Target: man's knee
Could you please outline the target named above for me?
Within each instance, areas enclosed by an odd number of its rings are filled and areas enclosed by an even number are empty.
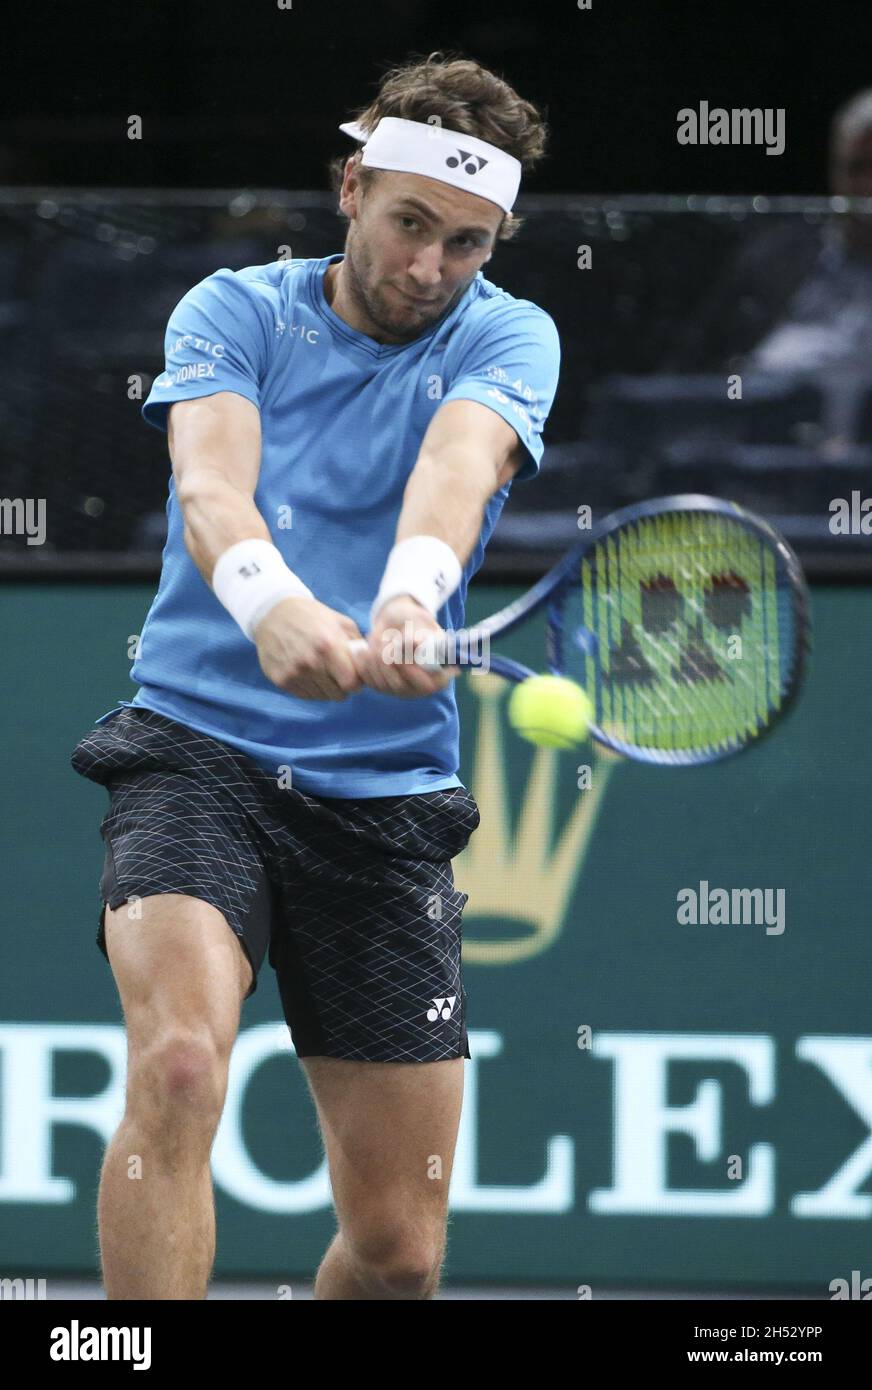
[[[219,1122],[226,1091],[228,1058],[208,1031],[196,1031],[180,1026],[169,1025],[163,1028],[149,1043],[134,1050],[128,1061],[127,1109],[160,1126],[194,1128],[213,1132]]]
[[[387,1297],[412,1298],[424,1296],[437,1284],[445,1247],[445,1228],[427,1229],[412,1221],[404,1222],[389,1214],[379,1219],[376,1214],[349,1232],[343,1232],[346,1245],[361,1277]]]

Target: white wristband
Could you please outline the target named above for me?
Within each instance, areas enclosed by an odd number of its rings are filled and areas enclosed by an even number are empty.
[[[275,604],[287,597],[304,595],[314,597],[309,589],[288,567],[275,545],[261,538],[249,538],[232,545],[220,555],[213,572],[212,587],[217,598],[231,614],[249,639],[254,642],[254,630],[257,624]]]
[[[370,612],[370,621],[372,625],[380,608],[392,598],[405,594],[411,595],[435,616],[438,611],[460,584],[463,573],[461,563],[452,548],[444,541],[434,536],[420,535],[408,538],[396,544],[390,552],[379,590]]]

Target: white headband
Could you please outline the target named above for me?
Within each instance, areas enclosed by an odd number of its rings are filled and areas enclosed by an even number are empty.
[[[383,116],[370,136],[357,122],[345,122],[338,128],[364,144],[361,162],[365,165],[389,170],[415,173],[437,179],[496,203],[507,213],[511,212],[520,184],[522,168],[520,161],[489,142],[433,124]]]

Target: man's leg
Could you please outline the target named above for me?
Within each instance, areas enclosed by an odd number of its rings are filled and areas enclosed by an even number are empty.
[[[204,1299],[214,1259],[215,1225],[209,1154],[224,1104],[229,1058],[238,1029],[241,1004],[252,982],[252,968],[242,947],[220,910],[201,900],[179,894],[159,894],[142,898],[142,918],[130,920],[127,905],[105,912],[106,946],[123,1007],[127,1029],[128,1067],[125,1115],[104,1156],[98,1203],[98,1222],[104,1281],[108,1299]]]
[[[316,1104],[328,1159],[339,1229],[320,1266],[315,1283],[315,1299],[427,1299],[435,1297],[445,1248],[448,1192],[462,1103],[464,1058],[418,1063],[371,1062],[312,1056],[301,1058]]]

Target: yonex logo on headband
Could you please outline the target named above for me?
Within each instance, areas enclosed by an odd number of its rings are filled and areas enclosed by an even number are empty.
[[[473,155],[467,151],[459,150],[459,156],[450,156],[445,162],[449,168],[454,168],[462,164],[465,172],[471,175],[479,172],[489,161],[481,157]],[[478,160],[477,165],[474,161]],[[465,162],[469,159],[469,163]]]
[[[508,213],[512,208],[519,189],[522,169],[520,161],[489,142],[435,124],[383,116],[370,135],[356,122],[342,123],[339,128],[364,144],[361,161],[366,166],[401,172],[416,173],[445,182],[495,203]],[[448,156],[444,152],[446,139],[450,142]],[[470,178],[475,180],[474,187],[470,187]]]

